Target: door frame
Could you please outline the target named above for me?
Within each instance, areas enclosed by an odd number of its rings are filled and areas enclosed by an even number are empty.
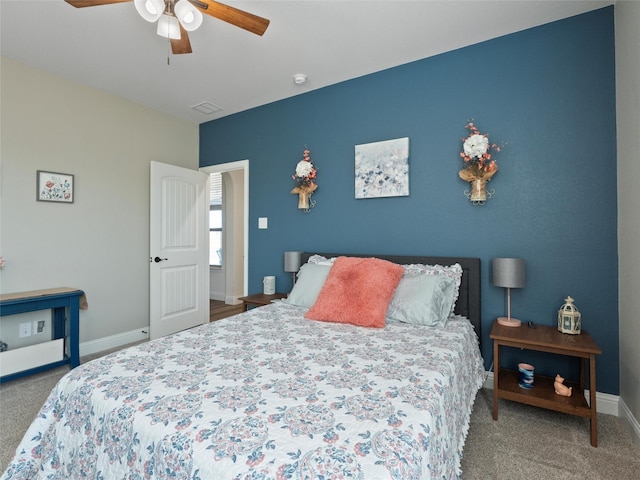
[[[246,296],[248,291],[248,281],[249,243],[249,160],[240,160],[226,163],[201,167],[200,171],[208,174],[213,173],[223,173],[238,170],[243,170],[243,221],[244,225],[243,240],[243,295]]]

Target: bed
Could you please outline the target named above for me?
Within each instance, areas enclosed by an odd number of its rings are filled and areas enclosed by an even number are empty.
[[[461,477],[460,462],[475,395],[484,382],[484,368],[479,348],[480,328],[480,260],[474,258],[379,256],[374,260],[391,264],[385,278],[402,266],[403,271],[391,294],[388,312],[408,280],[426,274],[447,292],[454,279],[442,280],[441,271],[419,271],[423,266],[461,269],[454,312],[448,311],[445,325],[426,326],[388,318],[381,328],[307,317],[325,297],[343,259],[355,261],[370,259],[370,255],[303,254],[304,267],[328,262],[329,273],[311,307],[293,302],[308,275],[301,275],[290,296],[291,302],[279,301],[241,314],[109,354],[73,369],[59,381],[26,433],[2,479],[62,479],[79,478],[122,479],[171,478],[199,480],[228,479],[448,479]],[[384,281],[367,274],[364,283],[374,277],[367,303],[385,295]]]

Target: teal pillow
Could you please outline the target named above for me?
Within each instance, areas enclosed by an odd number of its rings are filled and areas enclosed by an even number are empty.
[[[325,265],[306,263],[300,269],[297,276],[297,280],[291,292],[285,302],[290,304],[310,308],[315,302],[319,293],[323,286],[331,268],[331,265]]]
[[[387,312],[387,318],[401,322],[429,326],[445,326],[450,313],[450,308],[454,294],[454,281],[446,276],[436,275],[420,274],[416,275],[404,275],[395,292]]]

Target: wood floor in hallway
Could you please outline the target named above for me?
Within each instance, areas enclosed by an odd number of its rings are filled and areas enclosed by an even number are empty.
[[[210,322],[222,319],[242,312],[243,310],[243,304],[235,305],[229,305],[222,301],[210,300]]]

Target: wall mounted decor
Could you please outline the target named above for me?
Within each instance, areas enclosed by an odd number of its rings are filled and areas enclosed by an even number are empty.
[[[409,196],[409,137],[394,139],[355,146],[355,199],[383,197]]]
[[[298,208],[307,213],[315,206],[315,201],[311,199],[311,194],[319,187],[315,182],[317,175],[317,170],[313,164],[310,157],[310,152],[306,147],[303,153],[303,159],[297,164],[295,173],[292,177],[297,185],[292,189],[290,193],[299,195]]]
[[[67,203],[74,203],[74,175],[37,170],[37,191],[36,200],[43,201]]]
[[[469,136],[462,139],[463,145],[463,150],[460,154],[464,161],[464,166],[459,172],[459,177],[463,180],[470,183],[471,191],[465,190],[465,195],[476,205],[482,205],[495,193],[494,189],[486,191],[486,183],[497,173],[498,169],[496,162],[492,159],[491,150],[499,152],[501,148],[496,144],[489,144],[488,135],[480,133],[477,127],[471,121],[465,126],[470,132]]]

